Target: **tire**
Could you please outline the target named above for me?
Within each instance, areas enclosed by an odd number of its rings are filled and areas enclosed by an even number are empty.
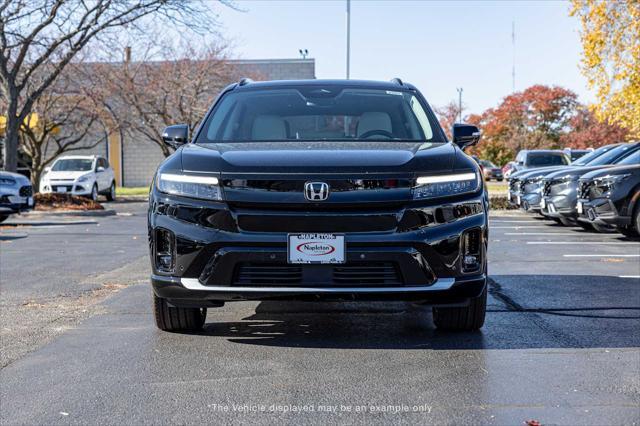
[[[571,227],[571,226],[575,226],[575,223],[568,219],[564,217],[560,216],[561,217],[558,217],[559,222],[564,226]]]
[[[92,190],[88,197],[89,198],[94,201],[97,201],[98,197],[98,188],[96,184],[94,184],[92,188]]]
[[[165,299],[159,297],[153,294],[153,308],[155,321],[157,326],[160,330],[173,332],[178,331],[191,332],[201,330],[205,322],[206,316],[206,308],[190,308],[170,307]]]
[[[640,207],[636,206],[635,210],[632,216],[631,224],[627,226],[623,227],[617,227],[618,231],[622,233],[624,236],[635,239],[640,237]]]
[[[593,231],[594,229],[591,223],[589,223],[581,221],[577,221],[578,225],[584,229],[586,231]]]
[[[603,233],[610,233],[614,232],[614,228],[606,226],[604,226],[594,223],[592,223],[593,228],[596,232]]]
[[[109,191],[105,194],[108,201],[112,202],[116,200],[116,191],[115,182],[112,182],[110,187]]]
[[[9,216],[7,215],[0,215],[0,223],[4,222]]]
[[[486,284],[482,294],[475,298],[471,299],[469,306],[465,307],[439,308],[433,307],[433,319],[434,323],[438,329],[449,330],[454,330],[471,331],[480,329],[483,325],[485,321],[487,298],[487,288],[488,284]]]
[[[497,180],[498,182],[502,182],[503,180],[503,178],[498,178]]]

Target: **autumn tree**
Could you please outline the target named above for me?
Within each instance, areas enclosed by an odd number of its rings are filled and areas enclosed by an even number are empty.
[[[458,103],[454,101],[450,101],[449,103],[441,107],[435,107],[434,110],[438,118],[440,124],[449,139],[453,138],[452,137],[451,131],[454,123],[460,122],[459,118],[464,110],[464,104],[462,107],[462,112]]]
[[[581,20],[581,37],[583,48],[582,69],[590,87],[596,90],[597,102],[594,109],[598,119],[616,124],[628,130],[628,139],[640,139],[640,0],[616,1],[584,0],[572,0],[571,14]]]
[[[504,98],[500,105],[494,108],[490,108],[480,115],[468,116],[467,121],[480,127],[483,133],[483,138],[476,151],[481,156],[497,163],[502,164],[514,158],[516,152],[522,149],[554,149],[561,148],[561,138],[570,128],[570,123],[578,104],[577,95],[570,90],[559,87],[552,87],[541,85],[534,85],[521,92],[514,93]]]
[[[138,22],[153,18],[155,25],[182,24],[184,28],[193,28],[209,29],[216,22],[210,6],[205,2],[186,2],[179,0],[139,0],[135,1],[103,0],[84,1],[80,0],[0,0],[0,93],[2,97],[3,114],[6,118],[6,132],[4,144],[4,163],[6,170],[15,171],[17,164],[17,150],[21,124],[30,113],[38,100],[57,79],[63,71],[85,47],[117,29],[128,25],[132,32]]]
[[[622,142],[628,137],[628,131],[618,125],[600,121],[595,115],[593,111],[585,106],[580,106],[575,115],[569,122],[570,131],[561,136],[560,140],[562,146],[577,149],[594,148],[605,145],[618,142]]]

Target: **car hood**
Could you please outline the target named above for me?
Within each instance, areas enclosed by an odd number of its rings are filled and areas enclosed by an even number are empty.
[[[0,178],[7,178],[15,180],[17,184],[22,185],[26,185],[30,184],[30,182],[28,178],[27,178],[23,175],[16,173],[8,172],[4,171],[0,171]],[[5,186],[11,186],[9,185],[2,185]]]
[[[565,166],[555,166],[538,168],[531,170],[527,170],[520,172],[516,174],[512,174],[510,178],[516,178],[521,180],[533,178],[546,175],[550,173],[567,169],[570,169],[572,166],[563,165]]]
[[[576,179],[581,176],[592,171],[599,170],[612,167],[612,165],[600,165],[598,166],[587,166],[568,168],[549,174],[546,178],[549,179],[553,179],[563,177],[575,177]]]
[[[53,180],[70,180],[68,179],[75,180],[81,176],[91,174],[91,171],[49,171],[45,176],[46,179]]]
[[[456,149],[451,143],[368,142],[254,142],[207,144],[188,144],[181,148],[182,171],[210,173],[214,172],[231,173],[332,173],[339,172],[382,173],[414,172],[418,171],[431,172],[445,172],[453,170],[457,158]],[[467,157],[460,155],[466,159],[458,159],[465,169],[468,164]]]
[[[588,180],[608,175],[613,175],[631,173],[637,176],[640,176],[640,165],[630,165],[628,166],[611,166],[598,169],[592,170],[580,176],[581,179]]]

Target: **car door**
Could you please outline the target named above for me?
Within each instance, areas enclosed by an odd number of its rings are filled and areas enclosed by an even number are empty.
[[[103,191],[107,189],[109,183],[106,183],[106,179],[108,179],[106,169],[106,162],[104,158],[99,157],[97,160],[96,173],[96,182],[98,186],[98,191]],[[100,167],[104,170],[99,171]]]
[[[107,159],[105,157],[104,161],[105,165],[105,176],[106,188],[110,188],[111,183],[115,181],[115,174],[113,169],[110,165]]]

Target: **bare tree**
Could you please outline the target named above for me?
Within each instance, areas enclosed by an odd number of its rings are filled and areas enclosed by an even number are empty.
[[[179,0],[94,0],[90,1],[78,0],[0,0],[0,92],[4,98],[3,107],[7,121],[6,125],[4,162],[7,170],[15,171],[17,164],[17,149],[21,124],[30,113],[34,105],[43,94],[55,81],[66,66],[70,64],[81,50],[100,36],[127,25],[131,27],[146,18],[158,18],[158,25],[169,22],[193,29],[205,29],[215,24],[215,18],[207,2],[187,2]]]
[[[135,137],[143,136],[149,141],[158,145],[166,157],[172,153],[169,147],[162,142],[161,134],[164,127],[174,124],[188,124],[192,133],[196,128],[214,98],[221,89],[238,78],[234,68],[227,60],[224,47],[214,44],[209,44],[199,50],[185,45],[176,48],[166,46],[162,55],[166,59],[161,61],[151,61],[125,62],[118,66],[110,64],[103,64],[110,74],[108,78],[108,97],[106,101],[115,113],[118,121],[128,133]]]
[[[45,168],[49,165],[61,154],[81,150],[91,149],[106,141],[110,134],[118,130],[113,120],[109,120],[108,113],[100,104],[99,87],[87,84],[80,73],[74,72],[73,79],[63,75],[55,85],[49,88],[36,100],[26,121],[20,127],[19,135],[21,151],[30,159],[31,181],[36,191]],[[65,72],[74,71],[68,68]]]

